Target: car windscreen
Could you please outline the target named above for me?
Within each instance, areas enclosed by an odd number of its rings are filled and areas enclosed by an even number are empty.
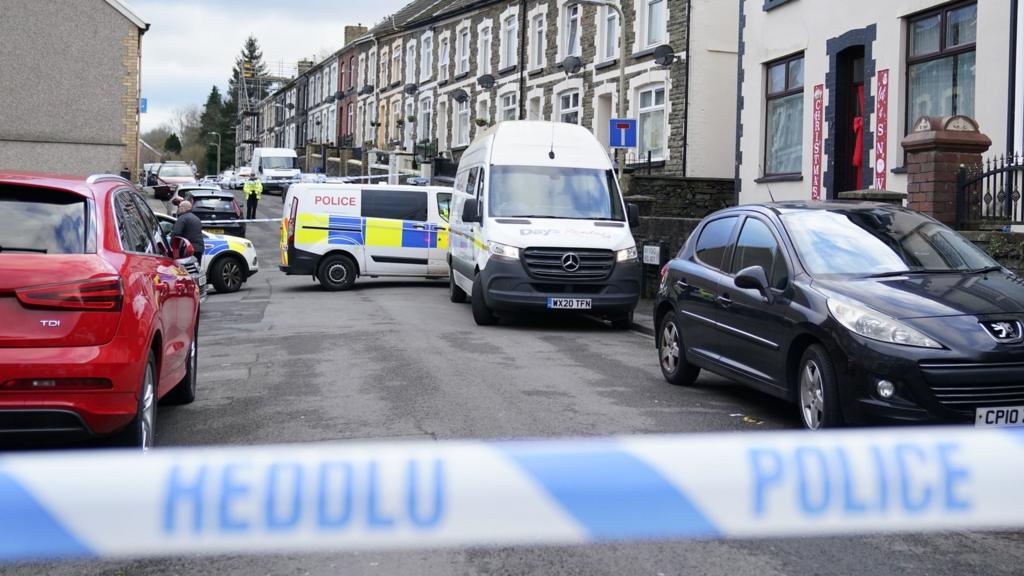
[[[193,210],[197,211],[234,212],[234,207],[231,200],[227,199],[214,197],[215,198],[196,198],[194,201]]]
[[[625,220],[623,207],[611,170],[555,167],[517,166],[493,166],[491,170],[489,198],[489,214],[493,217],[523,217],[544,218]]]
[[[262,157],[261,162],[262,169],[272,169],[276,170],[281,169],[294,169],[296,159],[291,157],[270,157]]]
[[[876,210],[812,210],[787,213],[780,216],[803,265],[812,276],[835,275],[865,276],[906,272],[949,272],[979,270],[997,265],[995,261],[967,239],[935,220],[910,211],[880,209]]]
[[[160,167],[158,174],[159,177],[170,177],[174,178],[187,177],[194,177],[192,170],[187,166],[165,166]]]
[[[95,251],[95,226],[90,219],[89,204],[86,198],[62,191],[14,186],[0,186],[0,255],[19,253],[80,254]]]

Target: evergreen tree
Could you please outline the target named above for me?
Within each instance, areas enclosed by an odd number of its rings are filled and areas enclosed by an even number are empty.
[[[207,149],[205,167],[207,173],[214,174],[219,173],[221,167],[217,165],[217,147],[211,144],[218,143],[217,136],[210,133],[215,132],[222,134],[224,108],[219,89],[214,84],[209,94],[200,117],[200,129],[202,138],[210,143]],[[219,141],[223,147],[223,136]],[[224,157],[222,149],[222,162]]]
[[[262,100],[267,94],[266,82],[262,79],[267,75],[266,65],[263,60],[263,55],[257,39],[250,35],[245,42],[239,56],[236,59],[229,82],[229,90],[228,101],[235,101],[248,95],[249,99],[256,101]],[[240,81],[244,81],[245,90],[240,92]]]
[[[177,155],[181,153],[182,149],[182,144],[177,134],[171,133],[167,138],[163,144],[164,151],[168,153]]]

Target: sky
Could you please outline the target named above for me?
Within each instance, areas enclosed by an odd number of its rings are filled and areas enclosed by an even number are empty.
[[[344,26],[362,24],[369,27],[401,8],[409,0],[124,0],[151,28],[143,37],[142,76],[142,97],[148,98],[148,111],[140,116],[143,133],[171,119],[175,110],[188,105],[202,106],[215,83],[224,92],[236,57],[249,34],[255,35],[262,47],[264,59],[271,67],[282,62],[293,69],[297,60],[317,56],[323,52],[332,52],[342,47]]]

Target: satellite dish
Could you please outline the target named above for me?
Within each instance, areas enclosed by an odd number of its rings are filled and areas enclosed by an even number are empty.
[[[345,96],[345,92],[340,90],[335,93],[334,99],[338,101],[342,100]]]
[[[413,83],[407,83],[404,88],[404,92],[408,95],[414,95],[418,92],[418,88],[417,84]]]
[[[669,66],[674,62],[676,57],[673,48],[668,45],[660,45],[654,49],[654,62],[662,66]]]
[[[582,70],[583,66],[582,60],[578,57],[574,56],[569,56],[563,60],[562,65],[563,69],[568,75],[577,74]]]
[[[464,103],[469,99],[469,95],[465,90],[460,88],[456,90],[452,93],[452,97],[456,102],[460,103]]]
[[[369,95],[373,93],[374,89],[375,88],[371,85],[367,84],[362,87],[359,92],[359,95]]]
[[[490,90],[495,84],[496,80],[493,75],[489,74],[485,74],[478,77],[477,81],[481,88],[486,90]]]

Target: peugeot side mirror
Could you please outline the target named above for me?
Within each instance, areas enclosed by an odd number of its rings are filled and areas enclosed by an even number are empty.
[[[740,270],[737,274],[734,281],[737,287],[743,289],[751,289],[756,290],[762,294],[770,304],[772,300],[772,294],[770,290],[766,273],[762,266],[753,266]]]
[[[175,259],[185,259],[194,256],[194,247],[188,240],[182,237],[174,237],[171,242],[171,249]]]
[[[639,206],[633,203],[626,203],[628,225],[629,225],[631,229],[637,229],[641,225]]]
[[[482,218],[480,212],[480,207],[479,202],[476,198],[467,199],[463,207],[462,221],[466,223],[482,223]]]

